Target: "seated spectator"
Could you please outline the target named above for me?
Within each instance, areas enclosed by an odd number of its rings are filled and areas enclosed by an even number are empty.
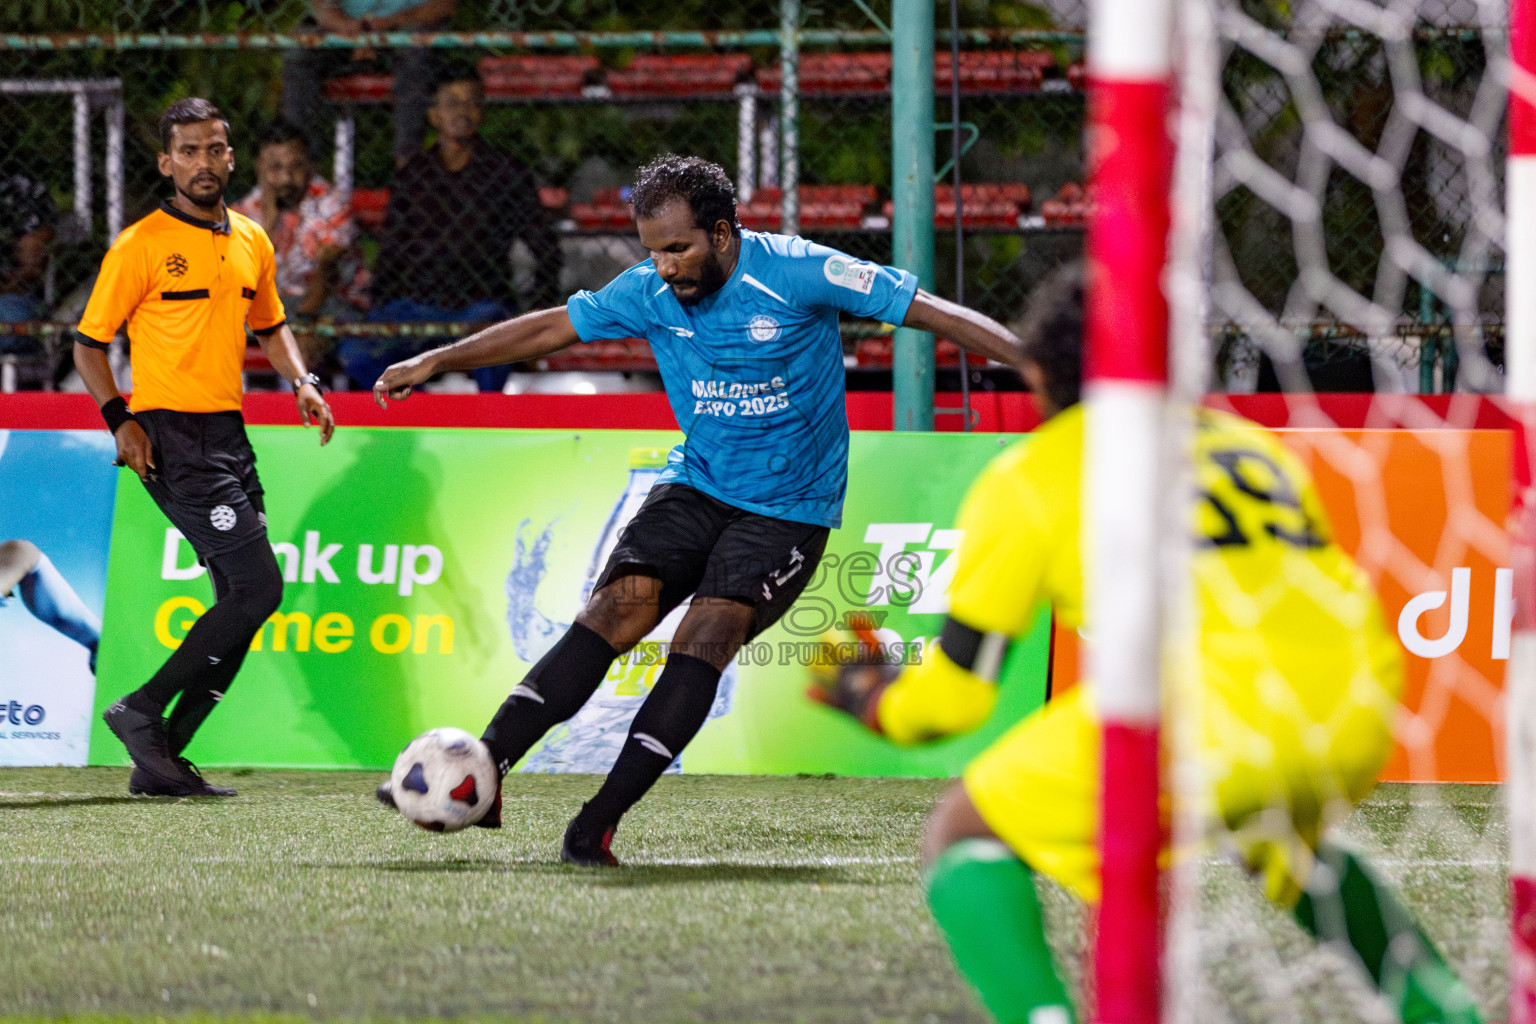
[[[355,252],[356,231],[348,197],[338,192],[322,177],[314,173],[312,155],[304,135],[294,126],[280,120],[263,133],[257,144],[255,189],[231,207],[263,226],[276,250],[276,283],[308,365],[316,365],[330,346],[304,328],[306,321],[321,318],[345,322],[359,319],[367,304],[366,275]]]
[[[528,166],[478,136],[482,117],[482,87],[471,71],[446,77],[437,89],[428,117],[438,141],[399,171],[392,186],[373,282],[374,307],[368,319],[379,322],[492,322],[513,317],[524,308],[543,308],[557,301],[562,260],[559,241],[539,201],[536,183]],[[355,384],[367,390],[389,364],[443,343],[443,338],[396,339],[379,342],[347,338],[337,350]],[[510,255],[515,238],[526,243],[535,264],[535,285],[524,306],[514,291]],[[501,391],[511,368],[493,366],[473,372],[481,391]]]
[[[313,148],[321,145],[323,133],[320,126],[324,78],[352,71],[380,71],[377,53],[368,47],[352,51],[302,48],[283,51],[281,117],[302,129]],[[428,31],[444,27],[457,10],[459,0],[310,0],[311,17],[299,24],[298,31],[322,31],[345,35],[370,32]],[[426,115],[436,63],[431,50],[424,48],[402,48],[391,51],[390,67],[394,75],[395,126],[393,151],[397,168],[421,150],[426,130]]]
[[[40,319],[45,313],[41,290],[58,211],[48,188],[40,182],[20,173],[0,177],[0,322],[16,322]]]

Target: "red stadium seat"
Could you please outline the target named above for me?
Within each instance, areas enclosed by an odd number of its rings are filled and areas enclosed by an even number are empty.
[[[552,371],[655,372],[656,362],[648,342],[642,339],[629,338],[573,346],[543,360],[543,364]]]
[[[579,98],[587,85],[595,81],[600,72],[600,62],[593,56],[520,55],[482,58],[477,66],[487,99],[512,98]]]
[[[361,229],[377,234],[383,228],[389,194],[389,189],[355,189],[352,194],[351,201],[354,220]]]
[[[977,228],[1017,228],[1020,215],[1031,207],[1032,198],[1028,186],[1021,183],[979,183],[961,185],[965,226]],[[935,185],[935,225],[941,227],[953,228],[955,221],[955,203],[953,187],[948,185]],[[883,206],[883,212],[888,218],[894,215],[894,204],[888,200]]]
[[[550,186],[540,186],[538,190],[540,203],[545,209],[555,212],[560,212],[565,210],[569,204],[569,193],[566,189]]]
[[[677,56],[642,54],[635,57],[626,68],[607,71],[606,83],[612,95],[630,97],[655,96],[683,96],[730,95],[737,83],[747,78],[751,72],[751,58],[745,54],[693,55]]]
[[[960,87],[963,93],[991,92],[1030,92],[1040,88],[1046,71],[1056,67],[1056,57],[1048,50],[1002,50],[998,51],[962,51],[959,56]],[[940,91],[947,91],[952,87],[953,71],[949,54],[940,52],[935,59],[935,88]]]
[[[631,228],[633,217],[631,207],[623,197],[622,189],[595,190],[591,203],[574,203],[570,205],[570,214],[578,229],[584,231],[625,231]]]
[[[1040,212],[1046,225],[1054,227],[1072,227],[1085,225],[1093,209],[1091,200],[1082,186],[1076,183],[1067,183],[1061,187],[1056,196],[1041,203]]]
[[[327,100],[334,103],[387,103],[393,99],[393,76],[389,74],[373,73],[361,73],[325,81],[324,90]]]
[[[829,95],[877,95],[889,92],[892,64],[890,52],[866,52],[862,53],[807,53],[801,55],[798,68],[799,89],[802,93]],[[1001,50],[997,51],[963,51],[960,55],[960,86],[964,93],[1001,92],[1031,92],[1039,89],[1047,73],[1057,66],[1056,56],[1049,50]],[[935,57],[935,87],[943,92],[949,89],[953,75],[948,52],[940,52]],[[756,76],[760,90],[775,94],[781,87],[781,70],[778,64],[758,69]]]
[[[874,95],[889,92],[892,63],[891,53],[886,51],[862,53],[805,53],[800,56],[798,67],[799,88],[802,93],[842,95]],[[776,64],[758,70],[756,77],[760,90],[777,94],[781,87],[781,68]]]
[[[801,229],[853,230],[861,227],[868,207],[876,198],[876,188],[870,185],[806,185],[799,188],[799,212]],[[782,188],[771,186],[755,190],[749,203],[738,205],[738,219],[744,227],[753,230],[777,230],[782,222]]]

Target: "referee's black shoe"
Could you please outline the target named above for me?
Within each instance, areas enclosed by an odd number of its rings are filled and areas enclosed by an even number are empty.
[[[170,755],[163,719],[134,709],[121,700],[107,708],[103,715],[104,721],[126,748],[137,770],[145,776],[141,781],[148,782],[158,790],[157,795],[187,796],[201,795],[206,783],[180,760]]]
[[[233,797],[238,795],[234,788],[217,786],[208,783],[194,764],[183,757],[177,757],[178,762],[201,781],[200,791],[185,792],[181,786],[167,787],[155,776],[141,769],[136,766],[130,776],[129,791],[131,795],[158,796],[227,797]]]

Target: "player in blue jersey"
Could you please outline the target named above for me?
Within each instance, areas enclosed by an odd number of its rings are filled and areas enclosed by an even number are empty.
[[[375,400],[401,399],[434,374],[535,359],[579,342],[638,337],[649,340],[684,441],[617,543],[590,599],[569,630],[512,691],[482,736],[504,773],[552,727],[572,717],[599,687],[613,660],[639,642],[666,614],[693,595],[655,686],[636,715],[620,755],[597,794],[576,815],[563,836],[562,859],[583,865],[615,865],[609,844],[622,815],[649,789],[705,722],[722,672],[741,645],[779,620],[814,574],[831,529],[839,525],[847,475],[848,438],[839,314],[844,312],[939,334],[990,360],[1018,366],[1015,338],[995,320],[919,290],[913,275],[856,259],[804,239],[745,231],[737,224],[734,186],[719,165],[669,154],[640,169],[631,194],[640,240],[651,256],[596,292],[580,291],[564,307],[532,312],[390,367],[374,385]],[[387,782],[378,795],[391,804]]]

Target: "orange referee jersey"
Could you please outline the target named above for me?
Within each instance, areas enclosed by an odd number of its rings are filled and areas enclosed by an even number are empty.
[[[80,343],[106,349],[122,323],[127,322],[134,387],[129,404],[134,412],[157,409],[199,413],[240,410],[246,324],[261,333],[281,325],[286,316],[275,286],[275,250],[261,226],[226,207],[226,221],[217,223],[186,215],[164,201],[159,209],[123,231],[103,259],[98,279],[77,330]]]

